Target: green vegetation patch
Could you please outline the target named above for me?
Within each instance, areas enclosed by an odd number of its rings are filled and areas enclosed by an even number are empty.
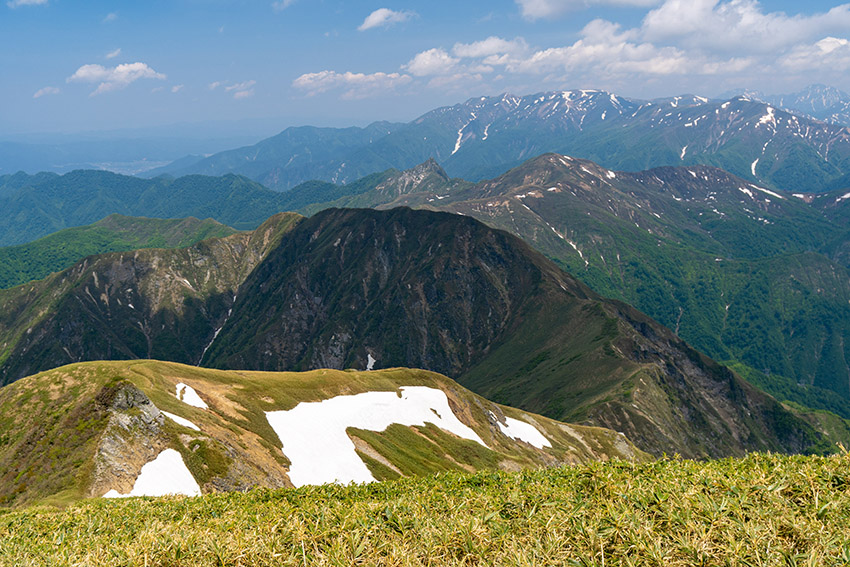
[[[295,490],[263,490],[189,498],[89,500],[63,510],[37,508],[0,514],[0,565],[179,565],[184,566],[235,565],[622,565],[681,566],[704,565],[844,565],[850,563],[850,542],[846,536],[850,510],[850,456],[790,457],[756,454],[743,458],[704,462],[665,460],[635,465],[617,461],[518,473],[484,471],[472,474],[454,472],[368,485],[306,487]]]
[[[180,219],[159,219],[130,217],[114,214],[92,225],[65,229],[35,241],[15,246],[0,248],[0,290],[30,281],[44,278],[51,273],[65,269],[84,257],[91,255],[147,248],[183,248],[208,238],[220,238],[232,234],[236,231],[211,219],[199,220],[194,218]]]

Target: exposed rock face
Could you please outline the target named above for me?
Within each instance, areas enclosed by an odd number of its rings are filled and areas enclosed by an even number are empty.
[[[94,459],[94,468],[88,496],[101,496],[113,488],[123,495],[130,492],[144,465],[155,459],[160,452],[168,447],[168,440],[162,429],[165,417],[144,393],[130,382],[122,381],[115,384],[109,384],[101,390],[96,399],[110,415],[97,449]]]

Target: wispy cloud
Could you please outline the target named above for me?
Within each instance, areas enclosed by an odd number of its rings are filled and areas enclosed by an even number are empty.
[[[61,92],[60,88],[49,86],[38,90],[34,93],[33,98],[36,99],[49,95],[55,95]]]
[[[381,8],[374,11],[366,17],[364,21],[358,28],[359,31],[364,31],[375,28],[382,27],[388,27],[398,23],[402,23],[418,16],[416,13],[411,11],[396,11],[386,8]]]
[[[118,19],[118,15],[117,12],[111,12],[106,15],[103,19],[103,23],[107,23],[112,22]]]
[[[65,82],[99,83],[98,87],[92,92],[91,96],[125,88],[134,82],[141,79],[151,79],[162,80],[166,79],[166,75],[157,72],[144,63],[136,62],[137,63],[124,64],[109,68],[96,64],[83,65],[71,76],[67,78]]]
[[[7,6],[13,9],[22,6],[47,5],[49,0],[11,0],[7,2]]]
[[[410,75],[395,73],[384,73],[380,72],[369,74],[345,72],[339,73],[329,70],[304,74],[293,81],[293,86],[304,91],[310,96],[338,89],[343,91],[342,98],[351,99],[358,99],[383,94],[400,86],[410,83],[412,79]]]
[[[551,19],[559,17],[569,12],[581,10],[593,6],[638,6],[647,7],[659,4],[660,0],[514,0],[520,9],[523,18],[533,21],[540,19]]]
[[[233,93],[233,98],[237,100],[253,96],[254,92],[253,88],[256,84],[255,79],[229,85],[224,87],[225,92]]]
[[[295,2],[297,0],[280,0],[272,3],[272,8],[276,11],[283,11]]]
[[[112,59],[118,57],[121,53],[121,48],[118,48],[106,54],[105,57],[107,59]]]
[[[243,99],[254,95],[254,87],[256,84],[256,80],[250,80],[238,83],[232,83],[229,81],[216,81],[208,84],[209,90],[215,90],[222,86],[227,93],[232,93],[234,99]]]
[[[183,83],[178,85],[175,85],[171,87],[171,92],[173,93],[177,93],[181,91],[184,87]]]

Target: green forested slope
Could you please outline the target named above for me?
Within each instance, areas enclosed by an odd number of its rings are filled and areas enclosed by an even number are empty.
[[[0,288],[6,288],[46,277],[51,273],[66,268],[85,256],[109,252],[151,248],[176,248],[188,246],[206,238],[221,237],[232,234],[234,230],[211,219],[199,220],[194,218],[180,219],[159,219],[128,217],[114,214],[91,225],[66,229],[32,242],[15,246],[0,248]]]

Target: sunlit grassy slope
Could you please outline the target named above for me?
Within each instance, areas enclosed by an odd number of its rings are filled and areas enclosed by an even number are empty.
[[[664,460],[636,465],[618,461],[516,473],[497,472],[449,473],[371,485],[310,487],[293,490],[258,490],[243,494],[217,494],[194,498],[138,499],[123,501],[86,501],[63,510],[39,508],[0,514],[0,565],[167,565],[171,566],[384,565],[642,565],[662,566],[723,565],[789,566],[794,565],[847,565],[850,561],[850,538],[846,537],[850,508],[850,458],[846,455],[827,457],[789,457],[755,454],[739,460],[697,461]]]
[[[322,369],[303,373],[223,371],[157,361],[83,362],[30,376],[0,389],[0,505],[15,506],[37,503],[67,503],[89,496],[100,496],[112,489],[129,494],[142,466],[168,447],[178,451],[203,492],[243,491],[253,487],[292,487],[287,475],[291,464],[264,412],[292,409],[299,403],[373,391],[396,391],[403,386],[424,386],[444,391],[457,418],[475,431],[488,447],[452,435],[430,424],[408,428],[395,424],[381,432],[348,429],[361,457],[375,479],[382,480],[454,470],[506,469],[515,470],[609,458],[648,459],[619,433],[606,429],[566,424],[489,402],[441,375],[423,370],[397,368],[363,372]],[[549,439],[551,446],[541,450],[503,435],[498,425],[506,416],[531,423]],[[191,386],[210,407],[204,410],[181,402],[175,395],[177,383]],[[196,432],[160,415],[159,410],[177,415],[200,427]]]

